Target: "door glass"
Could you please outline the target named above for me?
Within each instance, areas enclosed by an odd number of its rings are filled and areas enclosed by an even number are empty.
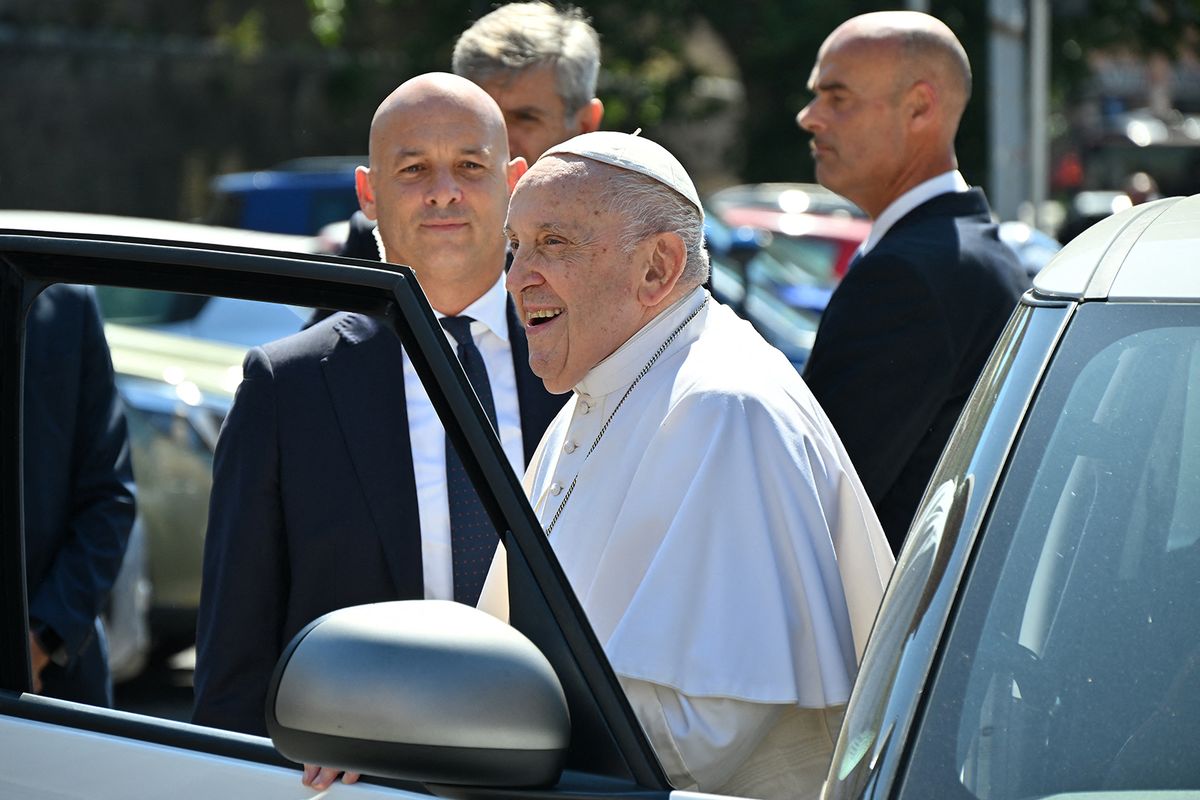
[[[46,695],[183,720],[191,718],[195,631],[216,439],[242,377],[242,361],[249,346],[292,334],[302,328],[311,310],[267,303],[121,288],[55,285],[38,296],[27,323],[25,399],[25,516],[30,615],[53,658],[40,674]],[[103,663],[107,662],[114,686],[107,687]]]
[[[1200,536],[1200,314],[1195,307],[1097,303],[1079,309],[1031,411],[987,523],[923,718],[918,722],[911,764],[903,786],[908,797],[977,797],[992,800],[1120,790],[1200,789],[1200,763],[1193,754],[1200,728]]]

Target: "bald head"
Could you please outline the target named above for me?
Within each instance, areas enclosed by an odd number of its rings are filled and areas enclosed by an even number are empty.
[[[808,84],[814,97],[797,116],[797,123],[812,136],[811,148],[819,182],[855,202],[874,219],[907,190],[929,179],[957,168],[954,139],[970,93],[971,79],[968,58],[952,32],[938,19],[919,12],[879,12],[853,17],[834,30],[822,45]]]
[[[416,76],[397,87],[377,108],[371,124],[369,146],[369,155],[373,167],[381,143],[396,120],[406,120],[427,115],[441,116],[454,114],[472,117],[481,133],[492,139],[498,137],[503,149],[497,153],[507,162],[508,156],[507,140],[503,115],[495,101],[480,87],[467,79],[448,73],[433,72]]]
[[[505,242],[502,229],[509,191],[526,166],[520,158],[510,161],[503,117],[493,98],[465,78],[443,73],[429,73],[404,82],[381,103],[372,120],[369,141],[369,168],[358,167],[356,185],[361,208],[368,218],[376,219],[386,261],[412,266],[432,306],[444,314],[456,315],[496,284],[505,264]]]
[[[864,14],[854,17],[839,26],[826,40],[821,49],[821,53],[842,48],[868,48],[875,52],[888,53],[889,61],[893,64],[897,90],[901,91],[918,82],[926,82],[938,92],[948,124],[955,131],[971,94],[972,80],[970,65],[965,50],[949,27],[935,17],[916,11],[887,11]]]

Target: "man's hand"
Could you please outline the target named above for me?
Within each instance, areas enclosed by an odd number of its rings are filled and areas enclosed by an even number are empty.
[[[50,661],[49,656],[42,647],[41,643],[35,634],[31,630],[29,633],[29,640],[31,659],[31,668],[33,683],[33,692],[40,694],[42,690],[41,673]]]
[[[302,783],[306,786],[321,791],[329,788],[336,779],[341,775],[343,784],[352,784],[358,781],[360,777],[359,773],[346,771],[343,776],[342,771],[332,768],[323,768],[317,765],[304,764]]]

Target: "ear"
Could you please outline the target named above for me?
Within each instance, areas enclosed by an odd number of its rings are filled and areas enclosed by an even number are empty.
[[[915,130],[921,130],[936,124],[937,120],[938,96],[936,88],[927,81],[921,80],[913,84],[904,95],[903,106],[905,117]]]
[[[687,251],[683,240],[677,233],[665,232],[650,237],[642,245],[648,249],[637,289],[638,299],[641,304],[648,308],[656,307],[672,294],[680,279],[686,264]]]
[[[576,112],[577,134],[589,133],[598,130],[602,120],[604,110],[602,102],[598,98],[594,98]]]
[[[373,220],[377,219],[376,212],[375,195],[371,184],[369,168],[360,165],[356,167],[355,176],[355,187],[360,207],[367,218]]]
[[[523,157],[518,156],[510,161],[507,166],[507,183],[509,196],[511,195],[519,179],[524,175],[528,168],[527,163]]]

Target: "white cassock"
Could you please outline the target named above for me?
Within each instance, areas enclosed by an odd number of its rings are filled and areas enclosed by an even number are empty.
[[[525,487],[540,521],[548,528],[574,479],[576,485],[551,532],[551,544],[668,775],[677,787],[762,798],[815,796],[827,771],[840,719],[894,560],[872,507],[832,426],[792,365],[744,321],[698,288],[661,314],[586,375],[546,433],[525,475]],[[507,619],[507,590],[501,549],[479,606]],[[708,304],[683,328],[615,412],[614,408],[665,339],[708,298]],[[586,455],[611,414],[611,422],[590,456]]]

